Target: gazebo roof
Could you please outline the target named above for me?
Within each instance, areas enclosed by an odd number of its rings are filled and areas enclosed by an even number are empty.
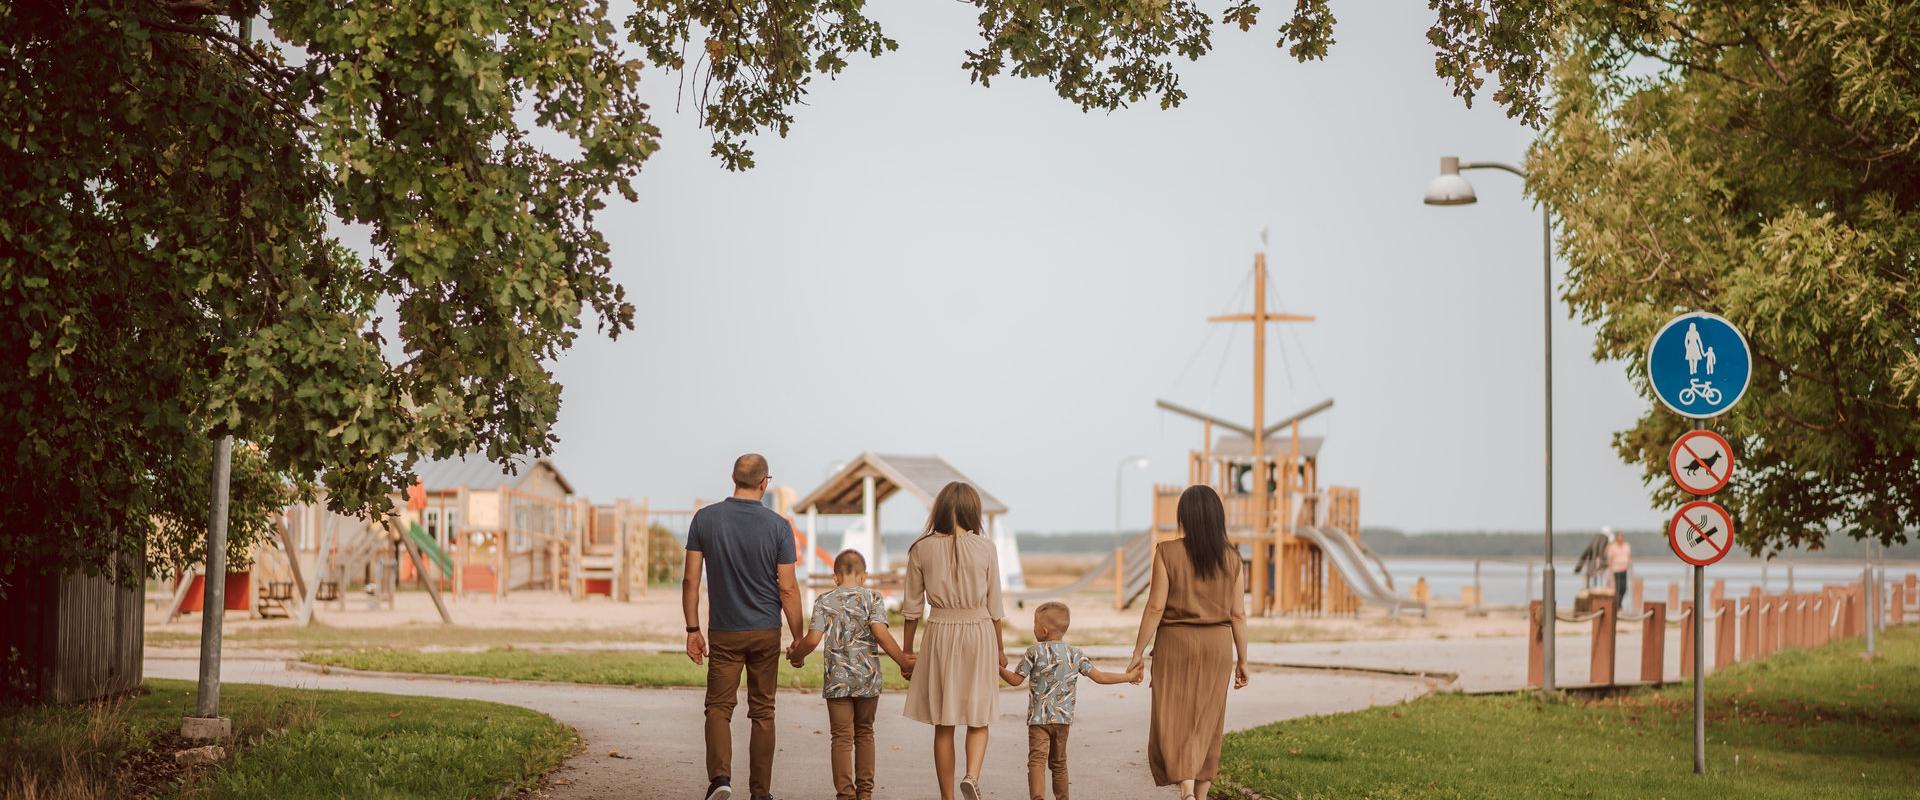
[[[973,485],[980,495],[983,515],[1005,514],[1008,510],[1006,506],[982,487],[937,455],[886,455],[867,452],[861,454],[825,482],[799,501],[794,507],[796,514],[812,510],[829,515],[863,514],[863,478],[874,477],[876,503],[884,501],[897,491],[904,490],[925,505],[931,506],[939,490],[949,482],[962,481]]]

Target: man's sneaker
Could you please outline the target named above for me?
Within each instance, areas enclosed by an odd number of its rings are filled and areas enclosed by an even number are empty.
[[[728,778],[720,777],[712,780],[704,800],[731,800],[733,794]]]
[[[976,780],[973,776],[964,776],[959,783],[959,793],[962,800],[979,800],[980,796]]]

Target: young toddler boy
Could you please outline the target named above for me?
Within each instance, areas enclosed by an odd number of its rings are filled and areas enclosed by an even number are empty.
[[[831,736],[831,767],[837,800],[871,800],[874,785],[874,748],[873,725],[883,682],[878,652],[882,650],[910,674],[915,659],[902,651],[889,632],[887,611],[882,594],[865,586],[867,565],[859,551],[845,550],[834,559],[835,589],[815,598],[808,634],[789,649],[789,662],[798,669],[813,649],[825,642],[823,695],[828,707]]]
[[[1077,678],[1083,674],[1098,684],[1109,685],[1130,682],[1138,677],[1138,671],[1123,673],[1108,672],[1093,667],[1091,660],[1078,648],[1062,641],[1070,624],[1070,609],[1063,603],[1050,600],[1035,609],[1035,644],[1028,647],[1015,669],[1000,668],[1003,680],[1013,687],[1030,680],[1028,717],[1029,737],[1028,781],[1031,800],[1046,800],[1045,791],[1049,768],[1054,800],[1069,800],[1069,787],[1067,764],[1068,735],[1075,708]]]

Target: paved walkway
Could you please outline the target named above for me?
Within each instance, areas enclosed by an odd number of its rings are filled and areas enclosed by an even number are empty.
[[[698,798],[705,787],[700,690],[459,682],[445,680],[314,674],[286,670],[282,661],[228,657],[222,667],[225,681],[484,700],[539,710],[579,730],[585,749],[558,772],[550,796],[563,799]],[[1076,797],[1131,798],[1155,796],[1143,755],[1149,696],[1146,686],[1099,686],[1083,681],[1070,755]],[[1308,670],[1260,669],[1249,687],[1229,695],[1227,726],[1242,729],[1282,719],[1348,711],[1407,700],[1430,691],[1428,682],[1388,676]],[[782,691],[778,701],[778,746],[773,789],[781,800],[826,800],[831,797],[825,707],[817,692]],[[901,717],[903,694],[884,695],[876,728],[879,764],[876,795],[883,797],[934,797],[930,728]],[[1002,691],[983,778],[986,797],[1006,799],[1025,797],[1025,691]],[[149,677],[194,679],[196,666],[191,659],[149,658],[145,671]],[[744,698],[735,720],[736,768],[747,765]],[[745,774],[735,782],[745,799]]]

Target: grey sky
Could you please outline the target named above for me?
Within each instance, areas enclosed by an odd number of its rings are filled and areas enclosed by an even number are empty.
[[[1199,427],[1153,409],[1159,396],[1241,420],[1249,416],[1250,332],[1216,332],[1181,381],[1179,377],[1247,276],[1261,226],[1271,226],[1270,264],[1283,308],[1319,316],[1269,347],[1270,416],[1334,395],[1338,406],[1307,429],[1327,436],[1323,482],[1361,487],[1363,521],[1411,529],[1536,529],[1541,521],[1539,218],[1508,174],[1470,173],[1482,203],[1464,208],[1425,208],[1419,198],[1441,155],[1520,161],[1531,135],[1487,101],[1469,112],[1433,74],[1424,4],[1341,3],[1338,43],[1325,63],[1293,64],[1265,32],[1217,31],[1215,54],[1184,69],[1187,105],[1084,115],[1041,82],[1007,79],[983,90],[957,67],[976,37],[970,5],[884,0],[873,11],[902,49],[815,86],[789,138],[758,141],[756,170],[729,174],[711,157],[691,105],[675,112],[672,80],[654,85],[664,147],[644,171],[639,204],[614,206],[600,218],[637,311],[638,331],[616,342],[589,335],[554,368],[566,387],[555,460],[584,494],[649,498],[660,508],[722,495],[731,458],[746,449],[767,453],[777,482],[808,491],[835,465],[862,451],[941,453],[1009,504],[1017,531],[1094,530],[1112,526],[1116,461],[1133,453],[1152,457],[1151,470],[1126,474],[1126,520],[1145,521],[1147,481],[1180,482]],[[1658,527],[1635,471],[1615,458],[1608,441],[1643,409],[1620,365],[1591,363],[1591,334],[1567,319],[1557,308],[1559,525]],[[924,512],[903,499],[889,506],[888,528],[913,527]]]

